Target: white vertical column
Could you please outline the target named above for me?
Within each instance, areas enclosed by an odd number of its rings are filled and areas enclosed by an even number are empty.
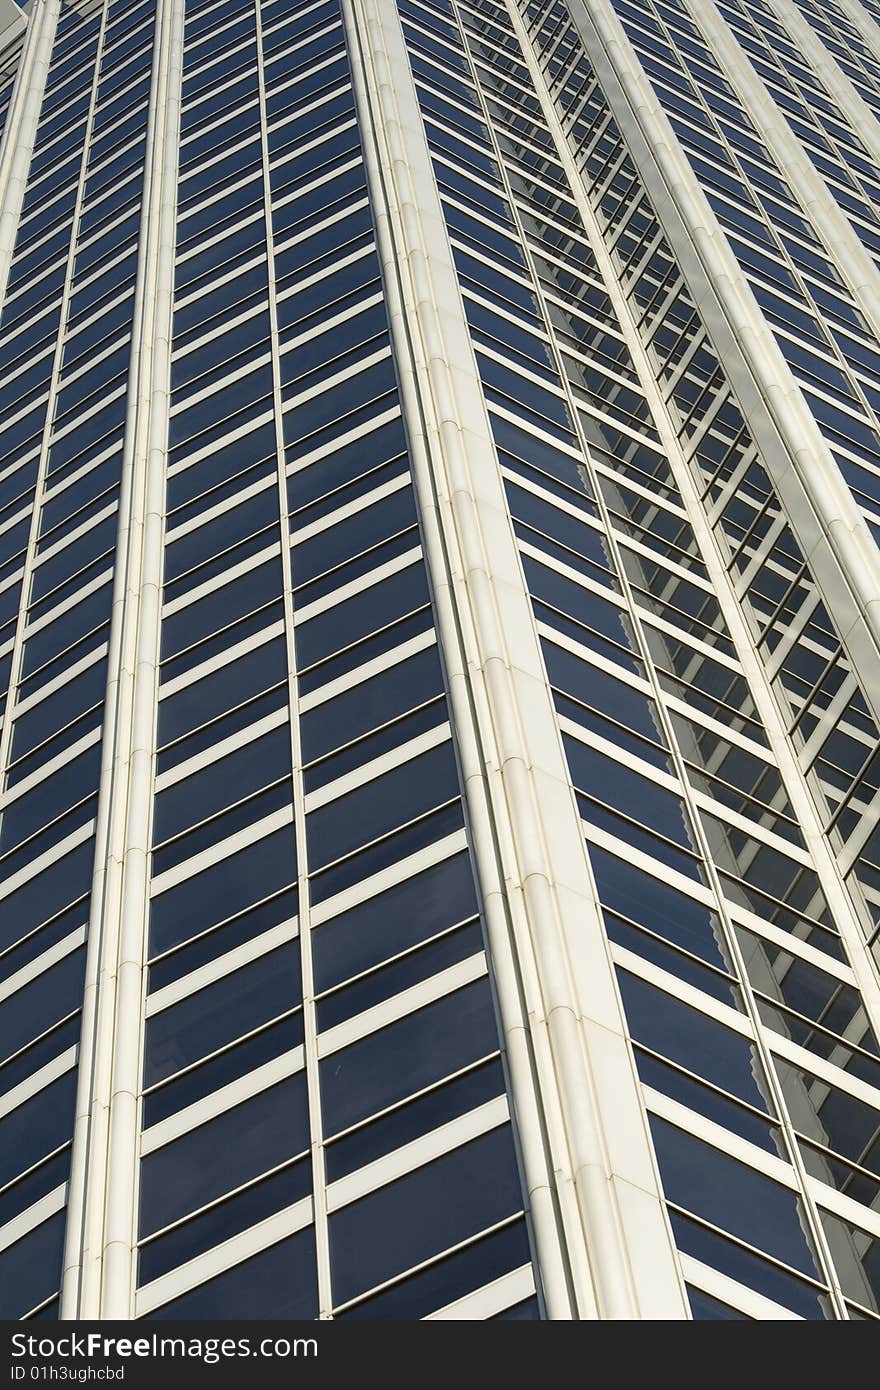
[[[157,9],[122,480],[102,766],[78,1088],[61,1311],[62,1318],[128,1318],[132,1316],[144,959],[148,906],[150,821],[160,613],[165,471],[168,429],[170,358],[184,0],[159,0]]]
[[[706,38],[714,57],[739,96],[743,106],[808,216],[829,257],[876,335],[880,339],[880,274],[875,263],[813,163],[807,151],[792,130],[785,116],[712,0],[690,0],[690,11]],[[832,97],[847,116],[844,84],[838,79],[830,88]],[[880,138],[880,127],[873,123]]]
[[[60,8],[60,0],[33,0],[13,94],[5,123],[0,151],[0,305],[4,299],[21,209]],[[13,30],[24,26],[24,17],[19,13],[0,34],[0,41],[5,41]],[[0,15],[0,25],[7,17],[6,10],[16,8],[3,0],[3,11]]]
[[[608,0],[567,0],[569,11],[588,52],[602,89],[737,397],[738,403],[810,568],[838,624],[854,668],[860,672],[876,717],[880,719],[880,554],[805,401],[641,65]]]
[[[462,768],[470,833],[481,888],[544,1293],[551,1318],[686,1318],[688,1314],[605,935],[591,889],[586,852],[518,556],[397,10],[393,0],[343,0],[414,477]]]
[[[828,49],[792,0],[773,0],[773,9],[808,63],[830,92],[875,161],[880,165],[880,122],[839,63],[833,51]],[[876,31],[876,39],[880,42],[880,31]]]
[[[880,28],[872,16],[862,5],[859,0],[836,0],[840,7],[860,34],[868,46],[873,49],[874,54],[880,59]]]

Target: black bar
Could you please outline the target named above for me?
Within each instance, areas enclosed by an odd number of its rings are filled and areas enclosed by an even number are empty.
[[[574,1324],[547,1323],[258,1321],[188,1322],[186,1321],[5,1322],[0,1325],[0,1388],[74,1385],[123,1386],[128,1390],[188,1390],[232,1384],[253,1390],[337,1384],[340,1372],[377,1385],[384,1376],[428,1370],[432,1377],[445,1373],[458,1379],[466,1366],[475,1369],[490,1357],[494,1376],[504,1362],[520,1375],[527,1367],[546,1374],[550,1357],[560,1351],[581,1357],[588,1329]],[[454,1380],[448,1390],[460,1390]]]

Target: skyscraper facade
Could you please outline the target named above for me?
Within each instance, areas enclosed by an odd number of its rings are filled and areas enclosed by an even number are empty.
[[[135,0],[0,0],[0,1310],[8,1318],[598,1319],[873,1319],[880,1314],[880,5],[866,0]]]

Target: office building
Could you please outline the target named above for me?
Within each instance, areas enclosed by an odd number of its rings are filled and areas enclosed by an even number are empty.
[[[872,1319],[880,1308],[880,5],[853,0],[32,0],[24,10],[0,0],[0,1080],[0,1315],[13,1318],[590,1319]]]

